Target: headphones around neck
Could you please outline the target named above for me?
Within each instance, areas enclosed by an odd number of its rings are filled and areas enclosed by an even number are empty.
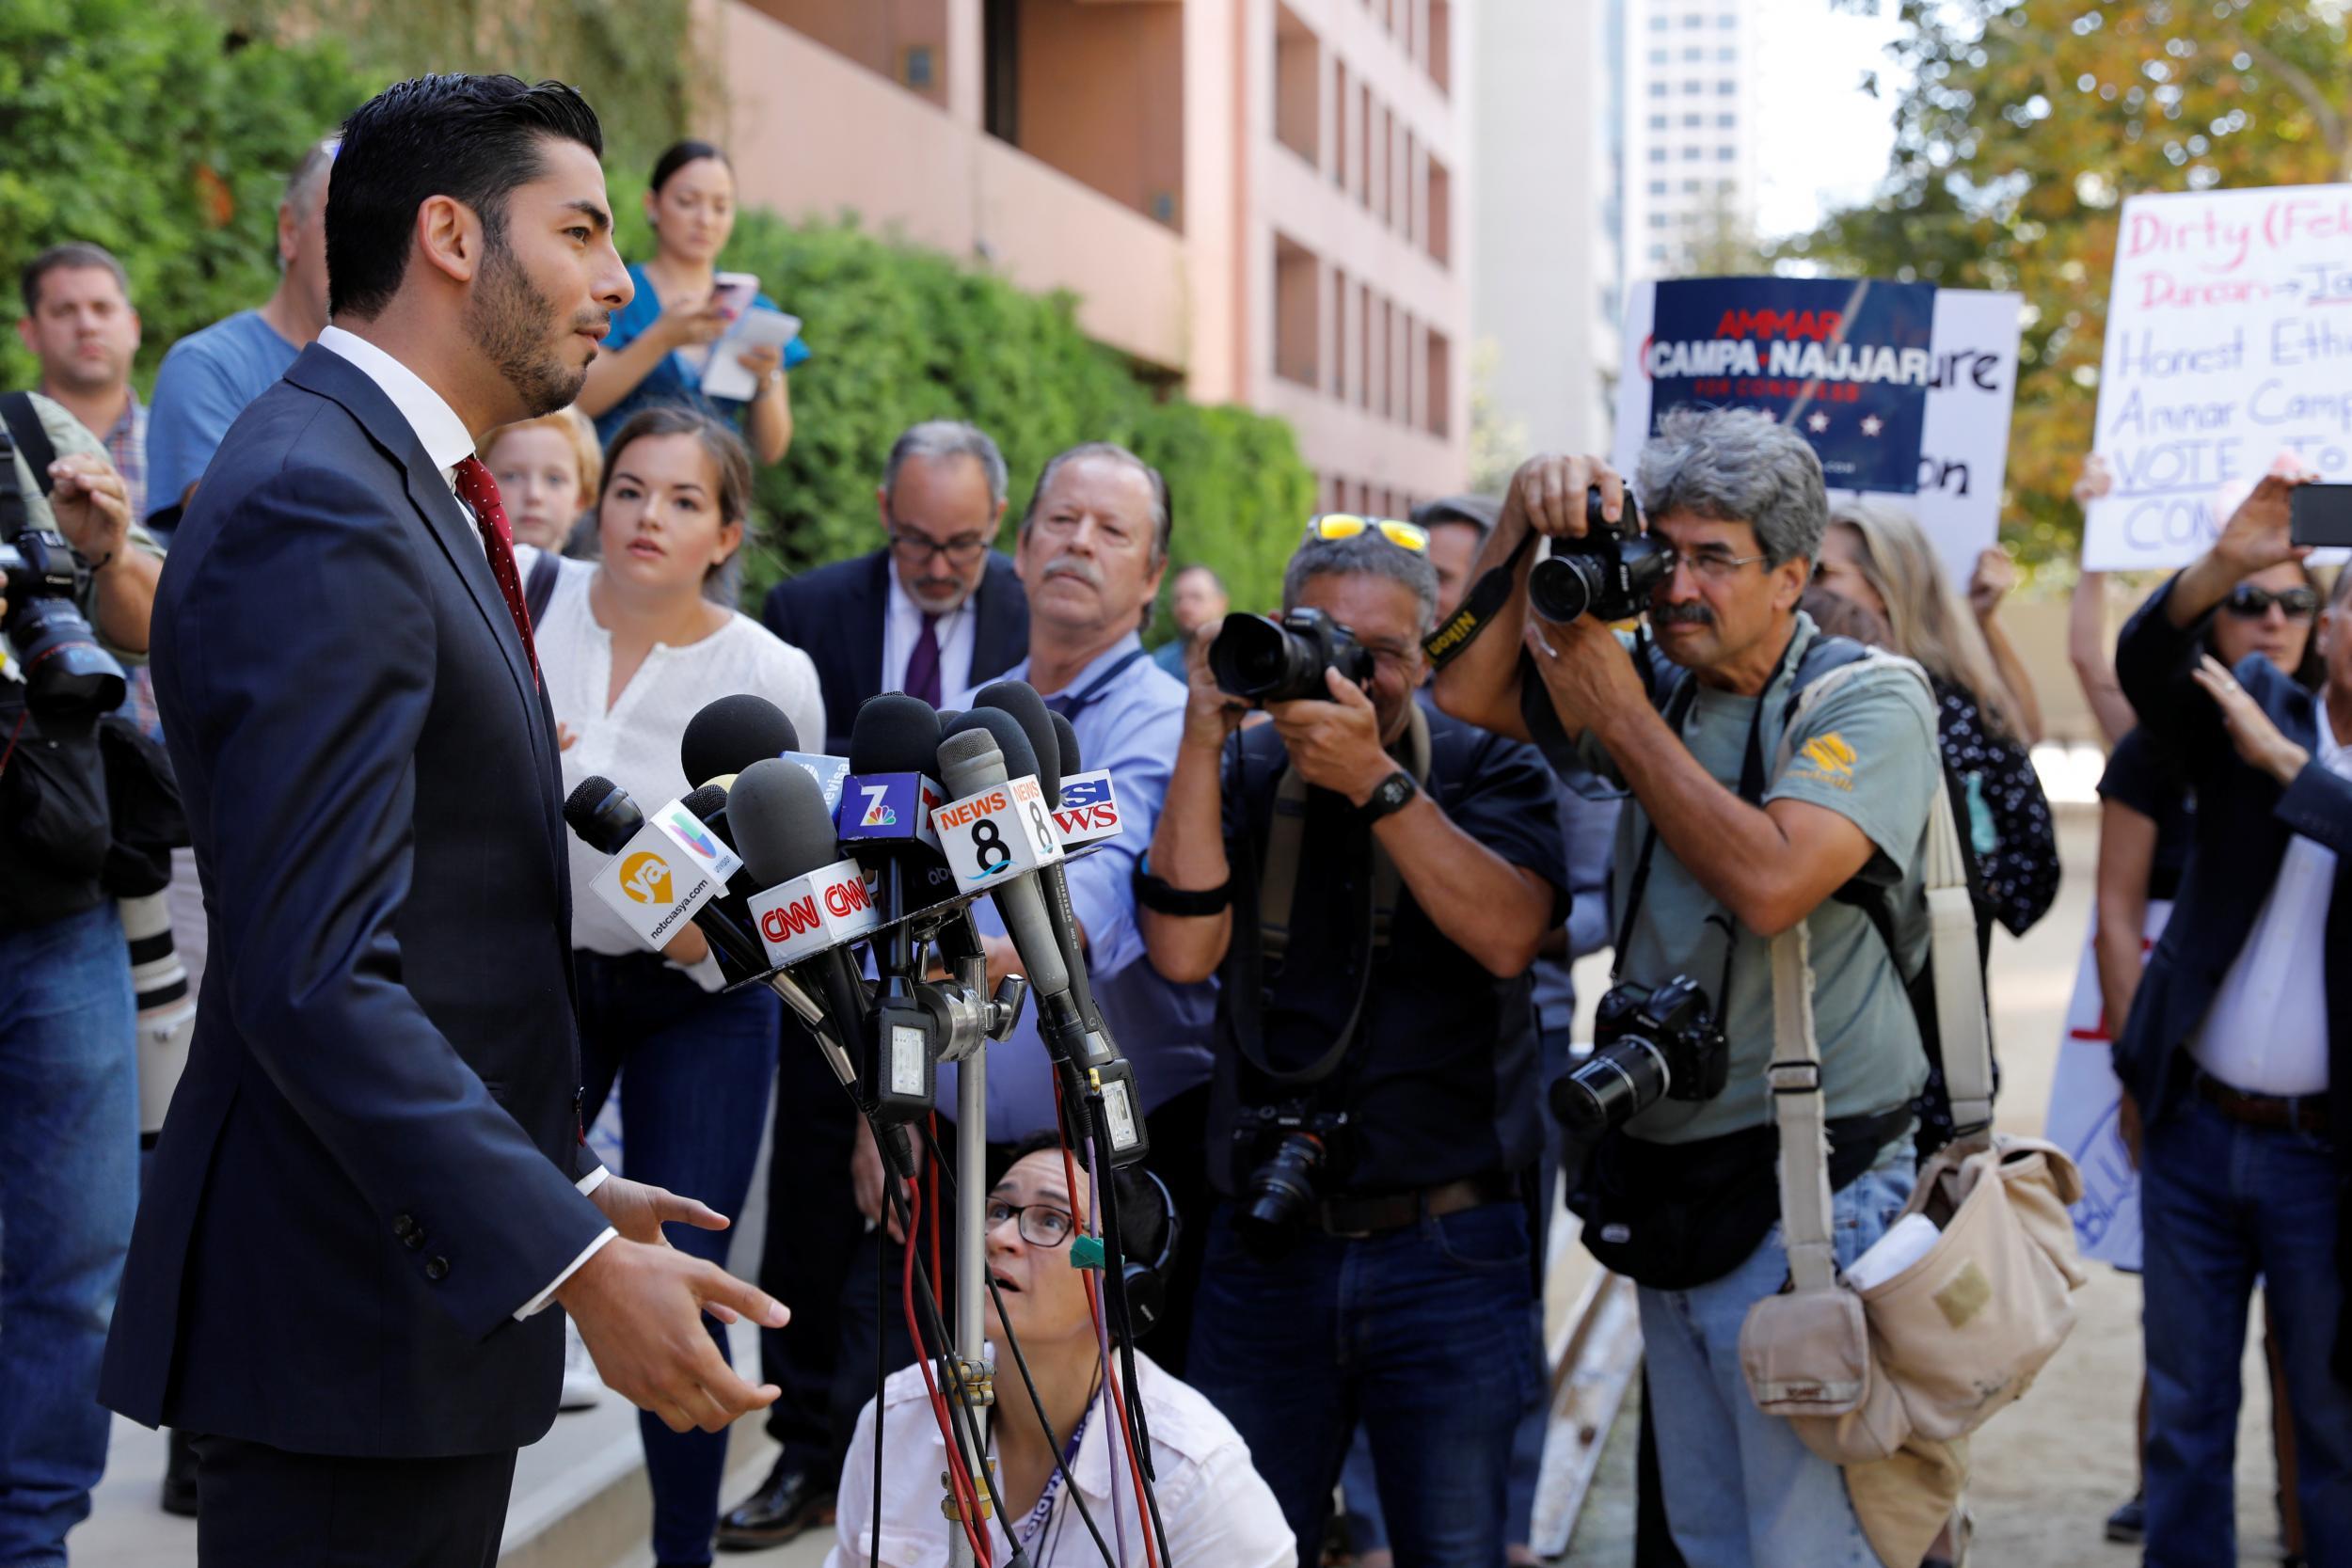
[[[1136,1173],[1142,1179],[1123,1196],[1131,1200],[1148,1188],[1164,1217],[1155,1256],[1148,1262],[1140,1261],[1124,1243],[1140,1232],[1144,1220],[1121,1209],[1122,1278],[1134,1338],[1139,1340],[1165,1317],[1168,1278],[1181,1236],[1181,1221],[1169,1189],[1156,1173],[1147,1168]]]

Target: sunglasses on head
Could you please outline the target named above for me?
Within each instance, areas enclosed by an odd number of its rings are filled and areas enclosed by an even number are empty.
[[[2307,587],[2272,591],[2247,584],[2241,584],[2233,589],[2224,605],[2234,615],[2250,619],[2262,617],[2274,603],[2291,619],[2304,619],[2314,615],[2320,606],[2320,596],[2316,590]]]
[[[1356,537],[1369,531],[1375,531],[1391,544],[1415,553],[1425,555],[1429,539],[1427,531],[1413,523],[1390,518],[1371,518],[1346,514],[1330,514],[1317,516],[1308,524],[1308,538],[1335,541]]]

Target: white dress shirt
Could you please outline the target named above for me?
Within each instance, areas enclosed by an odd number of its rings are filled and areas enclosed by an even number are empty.
[[[940,647],[940,707],[958,709],[968,707],[971,689],[970,674],[976,641],[977,589],[955,611],[939,616],[933,629]],[[901,585],[895,557],[887,565],[888,587],[882,669],[882,691],[904,691],[908,665],[926,612]]]
[[[2286,1098],[2324,1095],[2329,1087],[2325,938],[2337,860],[2337,853],[2300,834],[2293,837],[2252,928],[2228,972],[2190,1047],[2193,1057],[2210,1076],[2244,1092]],[[2324,698],[2319,702],[2315,763],[2340,777],[2352,778],[2352,750],[2337,743]]]
[[[1237,1431],[1206,1398],[1137,1352],[1136,1363],[1156,1475],[1153,1486],[1173,1562],[1202,1568],[1296,1568],[1296,1540]],[[846,1458],[837,1491],[836,1537],[823,1568],[945,1568],[956,1524],[941,1515],[946,1449],[918,1366],[895,1373],[884,1386],[887,1413],[879,1551],[872,1548],[875,1404],[866,1402]],[[1136,1502],[1122,1446],[1114,1469],[1111,1421],[1096,1400],[1070,1469],[1086,1510],[1106,1540],[1112,1538],[1116,1507],[1135,1563],[1142,1562]],[[1064,1490],[1026,1549],[1032,1568],[1080,1568],[1102,1560]],[[1009,1562],[1012,1548],[1002,1518],[988,1520],[995,1562]],[[1027,1398],[1016,1378],[999,1376],[997,1401]]]
[[[461,420],[433,388],[405,365],[374,344],[346,330],[330,325],[322,330],[317,342],[352,363],[382,390],[410,426],[455,496],[453,471],[458,463],[474,452],[475,442]],[[518,1321],[544,1309],[559,1288],[592,1257],[618,1234],[609,1226],[551,1281],[513,1314]],[[583,1196],[595,1192],[608,1178],[611,1172],[600,1165],[575,1183]],[[476,526],[475,540],[487,551]],[[471,515],[461,498],[458,505]]]

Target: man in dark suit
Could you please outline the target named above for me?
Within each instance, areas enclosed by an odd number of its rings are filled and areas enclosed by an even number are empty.
[[[2123,689],[2152,736],[2181,767],[2197,798],[2195,841],[2173,911],[2143,976],[2115,1052],[2117,1072],[2140,1117],[2149,1430],[2146,1440],[2146,1563],[2160,1568],[2235,1560],[2233,1465],[2249,1298],[2259,1276],[2290,1390],[2304,1527],[2313,1564],[2352,1564],[2352,1301],[2343,1272],[2352,1254],[2352,572],[2341,577],[2316,632],[2326,675],[2316,694],[2258,653],[2229,670],[2204,652],[2204,624],[2225,601],[2241,612],[2311,613],[2246,579],[2309,552],[2290,543],[2290,482],[2269,477],[2235,513],[2208,553],[2156,594],[2126,626],[2115,661]]]
[[[230,428],[181,526],[152,622],[158,696],[192,828],[212,938],[190,1060],[158,1147],[112,1324],[101,1398],[122,1414],[203,1433],[199,1558],[204,1564],[494,1562],[517,1448],[545,1433],[555,1414],[563,1339],[551,1300],[572,1313],[608,1382],[675,1426],[717,1428],[774,1396],[736,1380],[698,1324],[703,1309],[782,1323],[774,1301],[661,1242],[660,1223],[724,1224],[698,1203],[608,1175],[582,1143],[555,741],[496,488],[471,452],[483,430],[566,405],[629,283],[612,245],[596,118],[569,87],[499,77],[436,76],[395,85],[353,115],[331,181],[327,227],[334,325]]]
[[[855,712],[872,695],[902,689],[938,706],[957,707],[1028,653],[1028,610],[1012,561],[991,546],[1007,504],[1008,467],[993,439],[968,422],[932,420],[911,426],[894,442],[876,498],[886,547],[806,573],[771,588],[763,610],[767,627],[816,661],[832,734],[822,737],[825,752],[847,757]],[[850,1185],[853,1152],[871,1139],[797,1021],[787,1018],[780,1057],[761,1285],[799,1306],[791,1334],[762,1334],[762,1375],[783,1390],[767,1421],[783,1450],[762,1488],[723,1519],[718,1544],[737,1551],[774,1546],[831,1519],[834,1488],[856,1417],[871,1391],[873,1353],[858,1320],[839,1310],[864,1223]]]

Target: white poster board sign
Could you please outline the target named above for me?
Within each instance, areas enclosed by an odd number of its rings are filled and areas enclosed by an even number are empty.
[[[2042,1135],[2074,1158],[2083,1181],[2083,1196],[2070,1211],[2083,1257],[2135,1271],[2141,1267],[2141,1218],[2138,1173],[2121,1134],[2119,1117],[2122,1089],[2113,1071],[2111,1037],[2106,1022],[2095,965],[2095,921],[2086,939],[2059,1046]],[[2146,911],[2142,958],[2161,933],[2170,911],[2170,901],[2152,900]]]
[[[2177,567],[2190,562],[2210,544],[2239,497],[2283,454],[2335,483],[2352,482],[2352,184],[2134,196],[2122,204],[2101,373],[2094,445],[2115,474],[2115,487],[2086,516],[2085,566],[2096,570]]]
[[[1997,542],[2010,418],[2015,386],[2022,306],[2019,294],[1978,291],[1938,290],[1933,319],[1934,378],[1927,394],[1917,494],[1883,498],[1888,504],[1913,515],[1934,541],[1956,591],[1964,592],[1978,554]],[[1613,466],[1629,477],[1649,429],[1652,409],[1642,351],[1653,333],[1655,284],[1643,281],[1628,291],[1623,337],[1625,357],[1619,385]]]

